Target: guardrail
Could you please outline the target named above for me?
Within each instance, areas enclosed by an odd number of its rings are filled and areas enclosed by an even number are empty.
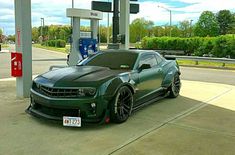
[[[225,64],[235,64],[235,59],[224,58],[220,58],[206,57],[189,56],[184,56],[168,55],[163,56],[168,59],[186,60],[191,60],[195,61],[195,65],[198,65],[199,60],[200,61],[215,62],[222,63],[222,67],[225,67]]]

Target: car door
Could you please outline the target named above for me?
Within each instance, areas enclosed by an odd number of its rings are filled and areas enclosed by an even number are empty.
[[[143,54],[145,55],[141,55],[138,66],[139,69],[143,64],[146,65],[150,65],[150,68],[141,70],[138,70],[138,81],[136,87],[137,87],[136,96],[136,101],[138,105],[138,101],[151,99],[156,91],[157,90],[160,88],[161,88],[162,78],[163,75],[161,67],[157,61],[156,56],[153,54]]]

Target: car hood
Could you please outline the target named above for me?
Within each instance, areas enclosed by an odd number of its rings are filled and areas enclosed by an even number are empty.
[[[55,87],[68,87],[87,86],[97,86],[105,81],[106,81],[118,75],[118,74],[124,72],[122,71],[115,71],[105,67],[91,66],[74,66],[72,67],[68,67],[60,69],[50,71],[41,75],[38,79],[35,80],[39,82],[39,83]]]

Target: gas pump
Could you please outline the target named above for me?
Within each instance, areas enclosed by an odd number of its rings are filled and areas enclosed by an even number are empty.
[[[68,65],[71,66],[75,65],[80,61],[86,58],[90,55],[96,53],[97,51],[98,43],[97,45],[98,39],[98,20],[102,20],[103,16],[103,13],[99,11],[91,10],[80,9],[72,8],[68,8],[66,13],[67,17],[71,17],[73,22],[72,27],[72,45],[70,53],[68,57]],[[80,19],[86,19],[90,20],[90,26],[91,32],[80,32]],[[82,35],[85,34],[87,35]]]
[[[83,59],[87,58],[87,57],[96,53],[97,51],[97,41],[96,39],[88,38],[80,38],[80,40],[79,49]]]

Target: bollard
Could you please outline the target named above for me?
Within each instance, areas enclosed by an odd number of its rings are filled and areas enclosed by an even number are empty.
[[[0,52],[1,50],[1,43],[0,45]]]

